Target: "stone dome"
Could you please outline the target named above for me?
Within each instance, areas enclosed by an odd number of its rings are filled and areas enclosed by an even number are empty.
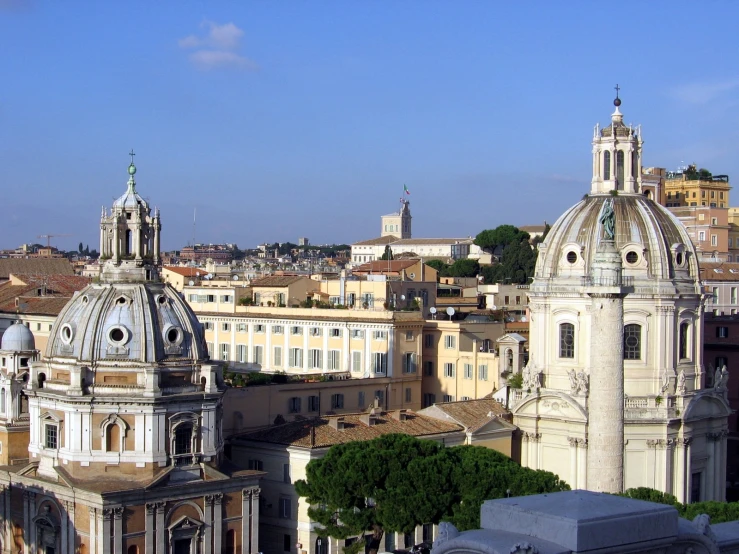
[[[189,306],[170,285],[157,282],[139,283],[114,283],[92,284],[79,292],[61,311],[51,331],[45,354],[47,359],[62,358],[73,358],[80,363],[117,362],[121,361],[148,364],[158,364],[171,361],[178,365],[207,361],[208,356],[201,325]]]
[[[21,352],[35,350],[35,340],[33,335],[27,326],[17,321],[4,332],[0,346],[1,350]]]
[[[584,277],[588,276],[602,231],[599,218],[604,203],[612,197],[615,216],[615,246],[622,256],[625,277],[632,277],[635,281],[656,280],[681,281],[693,288],[698,287],[699,273],[696,253],[685,227],[674,215],[665,208],[641,194],[620,193],[617,197],[606,194],[591,194],[565,212],[552,227],[545,240],[540,246],[535,273],[535,281],[562,278]]]

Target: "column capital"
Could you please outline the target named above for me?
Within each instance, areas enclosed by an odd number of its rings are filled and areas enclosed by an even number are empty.
[[[108,508],[104,508],[101,510],[100,517],[104,520],[109,520],[112,518],[113,514],[113,509]]]
[[[156,503],[146,503],[146,513],[150,515],[153,515],[156,511]]]
[[[578,439],[574,437],[567,437],[568,442],[571,447],[577,447],[577,445]]]
[[[578,447],[582,449],[587,449],[588,445],[588,439],[584,438],[580,438],[576,439]]]
[[[692,437],[683,437],[682,439],[678,439],[680,443],[683,447],[688,447],[691,443],[693,439]]]
[[[113,514],[115,519],[121,519],[125,511],[125,507],[115,507],[117,508],[113,508]]]

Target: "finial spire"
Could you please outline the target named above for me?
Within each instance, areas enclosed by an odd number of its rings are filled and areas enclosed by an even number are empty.
[[[618,84],[617,83],[615,87],[616,93],[616,97],[613,102],[614,104],[617,108],[621,105],[621,101],[619,97],[620,88]]]

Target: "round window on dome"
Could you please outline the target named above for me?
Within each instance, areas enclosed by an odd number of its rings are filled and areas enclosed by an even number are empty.
[[[164,305],[167,303],[167,299],[166,296],[162,295],[160,295],[157,297],[157,301],[160,305]]]
[[[127,329],[121,326],[117,326],[110,328],[107,335],[109,343],[118,347],[128,341],[129,333]]]
[[[126,298],[122,296],[116,299],[116,303],[121,305],[126,303]]]
[[[629,251],[626,255],[625,260],[626,258],[626,262],[632,265],[637,263],[639,260],[639,255],[634,251]]]
[[[575,264],[577,262],[578,256],[576,252],[572,251],[571,251],[567,253],[566,258],[567,262],[571,264]]]
[[[61,331],[61,337],[62,341],[66,344],[70,344],[74,337],[74,330],[72,326],[68,323],[67,323],[62,326]]]
[[[184,336],[182,331],[179,327],[171,326],[167,326],[164,330],[164,338],[166,343],[170,345],[180,345],[182,341]]]

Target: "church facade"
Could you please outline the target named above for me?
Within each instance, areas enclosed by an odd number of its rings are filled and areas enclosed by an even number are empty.
[[[53,326],[44,355],[39,357],[23,330],[8,330],[3,337],[3,352],[0,438],[8,452],[0,469],[0,552],[32,554],[84,553],[89,554],[163,554],[258,553],[259,497],[260,472],[236,470],[223,457],[222,402],[225,389],[220,365],[209,360],[201,325],[187,304],[170,285],[162,283],[158,276],[160,217],[137,192],[132,160],[126,192],[101,216],[100,237],[103,266],[100,281],[83,288],[63,309]],[[9,440],[25,431],[24,453],[18,440]]]
[[[559,218],[539,248],[535,277],[529,291],[531,317],[529,362],[524,371],[524,387],[516,394],[512,408],[515,423],[522,431],[521,459],[524,466],[553,471],[575,488],[615,493],[642,485],[674,494],[682,502],[725,499],[728,407],[725,368],[708,369],[703,365],[701,320],[705,298],[701,290],[697,255],[685,228],[670,212],[641,193],[642,130],[624,124],[617,97],[610,124],[594,130],[591,192]]]

